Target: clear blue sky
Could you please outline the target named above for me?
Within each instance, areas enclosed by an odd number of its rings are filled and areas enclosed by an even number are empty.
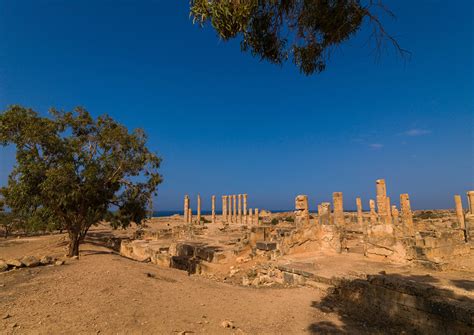
[[[184,193],[203,195],[203,207],[210,208],[210,194],[249,193],[249,207],[276,209],[293,208],[295,194],[308,194],[313,211],[317,202],[330,200],[333,191],[344,191],[345,209],[355,208],[355,196],[362,195],[364,208],[375,195],[375,179],[386,178],[389,194],[397,205],[399,193],[409,192],[414,208],[453,208],[453,196],[474,188],[473,1],[385,1],[398,16],[397,20],[385,19],[386,28],[395,35],[402,46],[412,52],[411,60],[405,62],[388,49],[379,61],[374,58],[366,29],[335,52],[324,74],[304,77],[290,63],[282,67],[267,64],[240,52],[238,41],[228,43],[220,42],[211,29],[201,29],[190,22],[187,1],[90,1],[0,0],[0,110],[11,104],[20,104],[44,113],[51,107],[66,109],[82,104],[95,116],[106,112],[130,128],[143,127],[149,135],[149,146],[163,157],[162,173],[165,177],[154,207],[163,210],[181,209]],[[12,147],[0,149],[0,185],[5,183],[15,158]]]

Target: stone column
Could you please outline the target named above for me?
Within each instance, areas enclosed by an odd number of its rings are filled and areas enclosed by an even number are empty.
[[[474,214],[474,191],[469,191],[467,192],[468,204],[468,210],[469,214]]]
[[[223,223],[227,221],[227,197],[228,196],[224,195],[222,197],[222,221]]]
[[[329,225],[330,223],[331,208],[331,204],[328,202],[323,202],[318,206],[319,222],[322,225]]]
[[[199,194],[198,193],[197,200],[197,223],[198,225],[201,224],[201,198]]]
[[[308,203],[308,199],[306,195],[297,195],[295,199],[295,224],[298,226],[306,224],[309,224],[309,216]]]
[[[227,215],[229,224],[231,221],[232,223],[232,196],[230,195],[228,195],[228,212]]]
[[[360,225],[364,224],[363,223],[363,215],[362,202],[360,197],[358,197],[356,198],[357,214],[357,223]]]
[[[459,226],[461,229],[465,229],[465,223],[464,212],[462,206],[462,200],[460,195],[456,195],[454,196],[455,204],[455,208]]]
[[[468,212],[465,216],[464,224],[465,226],[465,238],[466,242],[470,240],[471,239],[470,232],[472,226],[473,228],[474,224],[474,190],[473,192],[472,190],[467,192],[468,204]]]
[[[211,199],[212,211],[212,223],[215,224],[216,222],[215,204],[216,197],[215,195],[212,195]]]
[[[249,208],[248,211],[248,221],[247,223],[251,225],[253,225],[253,221],[252,208]]]
[[[242,194],[238,194],[238,221],[241,225],[242,223]]]
[[[334,213],[333,218],[334,216],[334,222],[336,226],[343,226],[344,224],[343,200],[343,193],[341,192],[334,192],[333,195],[333,199]]]
[[[237,196],[235,195],[232,196],[233,202],[233,222],[236,223],[237,221]]]
[[[401,194],[400,197],[401,217],[405,234],[409,236],[414,236],[415,232],[412,212],[411,210],[411,206],[408,194]]]
[[[192,210],[190,207],[188,210],[188,221],[189,219],[188,223],[191,224],[192,224]]]
[[[386,208],[385,206],[386,210],[387,220],[390,224],[392,220],[391,221],[392,216],[391,211],[391,201],[390,197],[387,196],[386,199]]]
[[[243,194],[243,207],[244,219],[246,225],[247,223],[247,194]]]
[[[377,215],[375,209],[375,201],[372,199],[369,200],[370,216],[370,223],[371,225],[375,225],[377,222]]]
[[[259,223],[259,209],[257,208],[255,208],[255,224],[258,225]]]
[[[391,208],[392,208],[391,211],[394,224],[394,225],[398,225],[399,223],[399,212],[396,206],[397,205],[392,205]]]
[[[184,203],[183,216],[185,223],[189,223],[189,219],[188,217],[189,211],[188,211],[190,203],[189,200],[189,196],[187,195],[185,195],[184,199]]]
[[[378,215],[380,219],[383,223],[388,223],[387,217],[386,200],[386,187],[385,180],[383,179],[379,179],[377,180],[376,181],[376,199],[377,203]]]

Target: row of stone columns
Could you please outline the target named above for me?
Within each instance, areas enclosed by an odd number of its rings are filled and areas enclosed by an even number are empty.
[[[236,195],[222,195],[222,222],[243,223],[248,221],[253,222],[252,211],[247,209],[248,199],[247,194],[240,194]],[[187,223],[192,223],[192,210],[190,204],[190,199],[188,195],[184,195],[184,207],[183,211],[184,221]],[[211,195],[211,211],[212,223],[216,223],[216,195]],[[197,222],[201,223],[201,198],[199,194],[197,197]],[[257,214],[259,209],[254,209]],[[258,223],[258,215],[255,221]]]
[[[378,223],[391,224],[393,223],[398,224],[400,216],[406,233],[412,236],[414,235],[414,227],[412,211],[408,194],[400,194],[400,201],[401,215],[395,205],[391,206],[391,199],[387,195],[387,191],[386,184],[384,179],[380,179],[376,181],[376,201],[372,199],[369,200],[369,221],[370,225],[374,225]],[[344,219],[343,192],[333,192],[333,222],[336,226],[340,226],[344,225]],[[318,205],[318,215],[320,224],[327,224],[331,223],[331,203],[324,202]],[[362,201],[360,197],[356,197],[357,217],[357,222],[362,225],[364,223],[363,214]],[[298,215],[302,216],[302,214],[298,214],[298,210],[302,211],[298,206],[298,200],[301,196],[300,204],[303,198],[307,201],[307,196],[300,195],[296,199],[297,221]]]
[[[222,195],[222,221],[230,223],[247,223],[248,219],[247,200],[247,194],[240,194],[236,195]]]

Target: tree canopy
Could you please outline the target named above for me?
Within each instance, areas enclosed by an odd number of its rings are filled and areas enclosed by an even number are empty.
[[[385,13],[394,17],[392,12],[384,6],[381,0],[369,0],[365,1],[355,0],[190,0],[190,14],[194,21],[202,25],[209,22],[216,31],[219,37],[224,41],[241,36],[241,49],[272,63],[281,64],[290,58],[303,74],[308,75],[321,72],[326,68],[326,64],[332,50],[337,46],[350,38],[360,30],[365,19],[371,24],[377,50],[381,48],[384,41],[389,40],[401,54],[407,53],[398,44],[396,40],[386,32],[378,17],[377,13]]]
[[[127,227],[131,222],[140,223],[146,216],[148,204],[162,178],[158,172],[161,159],[146,147],[146,134],[140,129],[129,132],[125,127],[106,115],[100,116],[95,120],[84,108],[77,108],[71,112],[50,110],[51,118],[43,117],[34,111],[20,106],[11,106],[0,115],[0,145],[16,145],[16,164],[8,180],[8,185],[0,189],[6,204],[16,216],[20,216],[32,225],[36,222],[52,222],[68,231],[70,240],[69,249],[69,256],[76,256],[79,252],[79,244],[84,238],[91,226],[107,219],[114,227]]]

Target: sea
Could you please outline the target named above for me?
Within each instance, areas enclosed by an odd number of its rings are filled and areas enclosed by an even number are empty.
[[[161,211],[154,211],[153,213],[153,217],[164,217],[171,216],[176,214],[183,215],[183,210],[174,210],[176,211],[170,210],[165,210]],[[295,210],[270,210],[271,214],[272,213],[291,212]],[[210,211],[202,210],[200,215],[210,215],[213,213]],[[216,211],[216,214],[220,216],[221,212],[220,210]],[[193,211],[193,215],[197,215],[195,211]]]

